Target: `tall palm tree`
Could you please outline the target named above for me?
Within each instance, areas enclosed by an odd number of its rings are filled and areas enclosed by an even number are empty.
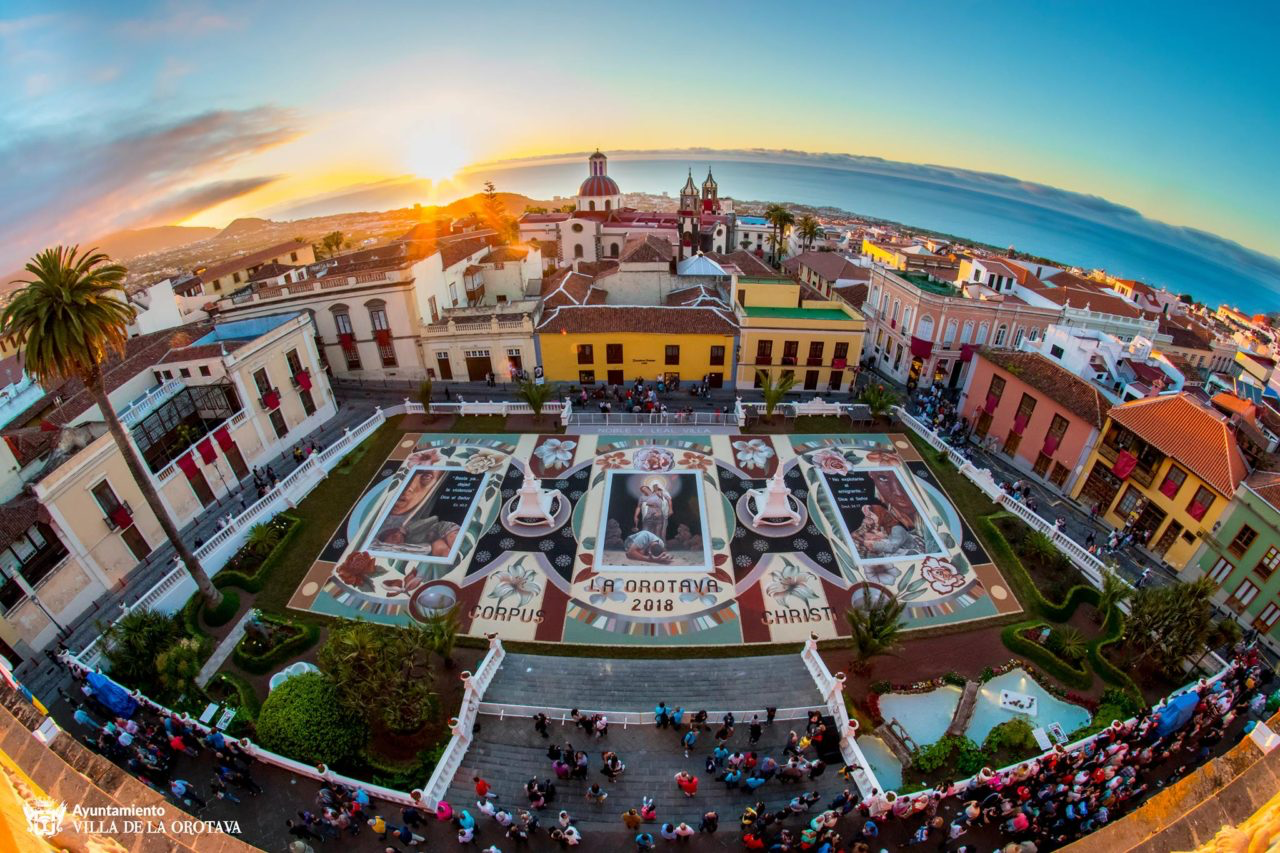
[[[803,247],[806,249],[810,248],[813,244],[823,233],[821,225],[815,217],[806,213],[800,219],[797,225],[797,232],[801,238]]]
[[[783,371],[776,380],[769,372],[762,370],[757,370],[757,377],[765,408],[765,416],[771,419],[778,404],[795,385],[795,377],[793,371]]]
[[[906,604],[891,592],[884,592],[873,601],[870,586],[863,586],[860,600],[853,601],[845,615],[851,629],[851,644],[855,659],[854,669],[864,672],[869,668],[869,662],[872,657],[889,653],[897,646],[900,635],[905,626],[902,617]]]
[[[516,389],[516,396],[531,407],[535,422],[540,422],[545,404],[554,396],[555,390],[549,383],[539,384],[532,379],[526,379],[519,384]]]
[[[41,386],[51,388],[70,378],[80,379],[97,404],[126,466],[173,547],[210,608],[216,607],[223,598],[183,539],[168,513],[108,397],[102,367],[109,354],[124,354],[128,327],[136,312],[121,297],[126,270],[95,249],[78,255],[78,247],[55,247],[39,253],[24,268],[33,277],[17,283],[24,284],[0,315],[1,342],[22,350],[25,369]]]
[[[1109,566],[1102,570],[1102,582],[1099,593],[1099,601],[1094,620],[1101,622],[1105,620],[1113,607],[1118,607],[1133,595],[1134,590],[1114,569]]]
[[[772,204],[766,209],[765,218],[774,229],[770,239],[773,253],[772,261],[776,267],[780,262],[781,245],[787,229],[795,222],[794,215],[785,207],[779,204]]]

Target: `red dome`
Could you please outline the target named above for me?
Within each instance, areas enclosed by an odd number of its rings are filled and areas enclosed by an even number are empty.
[[[621,195],[620,190],[616,182],[610,177],[603,175],[589,176],[581,185],[578,195],[585,197],[600,197]]]

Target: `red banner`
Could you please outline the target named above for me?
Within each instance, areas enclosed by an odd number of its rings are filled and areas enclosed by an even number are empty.
[[[198,467],[189,451],[177,459],[176,463],[179,469],[190,479],[195,479],[198,474]]]
[[[132,525],[133,521],[132,517],[128,509],[123,504],[119,504],[109,512],[109,518],[121,529],[125,529]]]
[[[1189,506],[1187,510],[1188,514],[1196,520],[1201,520],[1204,516],[1207,510],[1207,506],[1203,506],[1194,500]]]
[[[312,382],[308,371],[304,370],[296,374],[293,377],[298,387],[302,390],[310,390],[312,387]]]
[[[1015,434],[1022,435],[1027,425],[1028,421],[1027,416],[1020,414],[1015,416],[1013,424],[1013,431]]]
[[[910,345],[911,353],[914,357],[925,359],[929,358],[932,352],[933,342],[912,336]]]
[[[269,410],[273,410],[279,407],[280,403],[280,396],[278,391],[272,390],[263,395],[262,402],[265,408]]]
[[[221,426],[214,432],[213,436],[221,449],[225,452],[236,446],[226,426]]]
[[[353,351],[356,347],[353,334],[349,333],[341,333],[338,335],[341,348],[347,351]]]
[[[988,394],[985,402],[984,409],[985,413],[990,414],[994,414],[999,404],[999,397],[993,394]]]
[[[1167,476],[1160,488],[1161,493],[1170,498],[1174,498],[1179,490],[1181,484]]]
[[[216,459],[216,452],[210,438],[206,436],[203,440],[195,446],[205,464],[212,464]]]
[[[1136,457],[1126,451],[1121,451],[1118,455],[1116,460],[1112,468],[1113,475],[1122,480],[1128,477],[1136,467],[1138,461]]]
[[[977,344],[961,344],[961,361],[966,363],[970,361],[979,347]]]
[[[391,331],[388,329],[374,329],[374,337],[379,346],[388,346],[391,342]]]
[[[1047,456],[1053,456],[1059,444],[1059,438],[1051,435],[1046,437],[1041,453]]]

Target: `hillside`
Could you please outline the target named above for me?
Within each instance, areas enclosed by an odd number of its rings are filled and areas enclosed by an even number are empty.
[[[94,247],[114,258],[130,258],[178,247],[210,238],[218,234],[219,229],[207,227],[190,227],[170,225],[145,228],[120,230],[96,240],[85,245]]]

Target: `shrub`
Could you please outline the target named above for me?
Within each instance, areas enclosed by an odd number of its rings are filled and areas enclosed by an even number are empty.
[[[1008,626],[1001,631],[1001,640],[1009,650],[1033,663],[1064,684],[1080,690],[1087,690],[1092,684],[1092,674],[1085,669],[1075,667],[1055,655],[1049,649],[1023,637],[1024,632],[1043,629],[1047,626],[1042,622],[1025,622]]]
[[[420,751],[413,759],[407,762],[389,761],[373,753],[367,748],[361,752],[360,758],[370,772],[369,782],[396,790],[406,791],[421,787],[430,776],[448,744],[450,737],[447,733],[442,739],[433,745]]]
[[[962,675],[955,671],[949,671],[941,677],[944,684],[963,687],[967,684],[967,679]]]
[[[947,766],[951,767],[961,776],[969,776],[981,769],[986,764],[987,758],[975,743],[966,736],[945,736],[938,741],[920,748],[912,758],[912,767],[921,773],[928,774]]]
[[[993,727],[982,744],[982,750],[989,756],[993,756],[1002,748],[1018,756],[1014,760],[1037,754],[1041,751],[1034,737],[1032,725],[1024,718],[1017,717]]]
[[[233,589],[224,589],[222,593],[222,599],[217,607],[210,609],[206,607],[201,608],[205,625],[215,628],[224,625],[232,619],[238,611],[240,606],[240,597]],[[203,603],[203,597],[198,595],[195,597]]]
[[[224,704],[232,704],[238,709],[237,718],[253,722],[258,718],[261,708],[256,692],[246,679],[233,672],[224,671],[216,674],[211,684],[221,683],[233,692],[235,701],[230,699],[224,700]]]
[[[125,687],[138,690],[158,700],[165,692],[156,665],[157,656],[178,643],[183,637],[183,628],[173,616],[139,608],[130,611],[106,629],[103,635],[105,643],[103,655],[108,662],[112,678]]]
[[[979,676],[980,682],[985,683],[993,679],[995,675],[993,668],[989,666],[985,666]]]
[[[1070,664],[1076,664],[1087,655],[1087,643],[1083,635],[1073,627],[1067,626],[1065,627],[1057,627],[1052,630],[1045,644],[1050,651]]]
[[[232,656],[236,665],[248,672],[256,674],[264,674],[288,660],[296,657],[315,643],[319,636],[319,628],[312,624],[301,623],[260,613],[260,620],[279,626],[292,628],[297,632],[277,643],[271,648],[261,652],[252,652],[246,646],[247,636],[240,641],[233,650]]]
[[[257,723],[258,742],[265,748],[296,760],[314,764],[334,765],[356,756],[367,739],[367,731],[362,721],[342,708],[335,685],[329,677],[320,672],[310,672],[291,677],[273,690],[262,706]]]
[[[154,698],[173,699],[186,695],[195,696],[198,692],[195,679],[201,668],[203,660],[203,644],[200,639],[193,637],[184,637],[156,655],[154,665],[158,681],[162,689],[160,696]]]
[[[253,541],[248,541],[228,563],[233,566],[256,565],[256,569],[250,573],[236,568],[226,568],[219,572],[214,581],[220,588],[233,587],[255,593],[261,591],[272,572],[284,559],[293,540],[298,534],[303,525],[302,519],[282,512],[266,525],[256,525],[250,530],[255,530],[260,526],[269,526],[270,535],[262,534],[266,538],[277,538],[264,556],[257,553]]]
[[[865,698],[865,707],[874,727],[878,727],[884,723],[884,719],[880,710],[880,694],[876,692],[869,692]]]

